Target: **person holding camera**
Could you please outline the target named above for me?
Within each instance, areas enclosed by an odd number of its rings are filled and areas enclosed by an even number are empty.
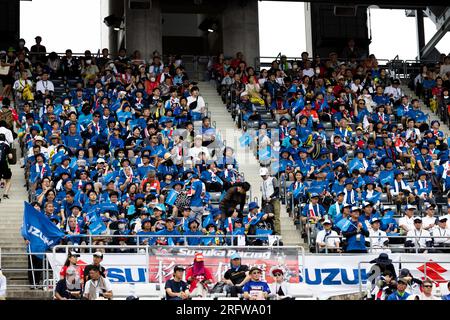
[[[108,299],[108,300],[112,299],[113,295],[111,284],[109,280],[101,275],[101,271],[99,266],[94,265],[89,271],[90,280],[85,283],[83,298],[87,300],[101,300]]]

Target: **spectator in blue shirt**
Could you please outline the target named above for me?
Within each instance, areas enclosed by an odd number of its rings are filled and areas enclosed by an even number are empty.
[[[267,282],[261,280],[262,271],[259,267],[255,266],[249,270],[250,280],[246,282],[242,290],[244,294],[244,299],[249,300],[266,300],[270,293],[270,289]]]
[[[406,289],[408,285],[408,281],[406,279],[402,278],[398,278],[397,281],[397,290],[390,295],[388,296],[386,300],[391,300],[389,301],[396,300],[407,300],[410,295],[407,291],[406,293]]]
[[[350,222],[348,226],[345,231],[343,229],[343,235],[347,240],[347,245],[346,252],[353,253],[366,253],[367,249],[365,245],[365,237],[369,237],[369,233],[367,229],[367,226],[359,221],[360,214],[361,208],[354,206],[352,209],[349,221]]]

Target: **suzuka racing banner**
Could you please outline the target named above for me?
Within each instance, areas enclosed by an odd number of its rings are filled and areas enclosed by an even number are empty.
[[[230,267],[230,259],[231,255],[237,252],[241,257],[242,264],[248,265],[250,267],[257,266],[261,268],[263,279],[269,283],[274,282],[270,272],[276,267],[281,267],[284,271],[285,279],[292,283],[299,283],[299,253],[297,248],[269,247],[238,247],[240,248],[222,247],[158,247],[151,250],[149,269],[150,282],[163,283],[172,278],[174,265],[181,265],[186,268],[192,266],[195,253],[202,252],[204,257],[205,267],[209,268],[213,275],[215,282],[223,280],[223,275]]]
[[[360,280],[362,284],[362,291],[366,292],[367,288],[370,284],[372,278],[368,278],[374,265],[368,262],[378,257],[378,254],[362,254],[358,255],[306,255],[302,265],[300,261],[300,270],[304,270],[300,277],[300,282],[305,285],[320,299],[326,299],[332,296],[356,293],[360,292]],[[415,278],[421,279],[425,279],[425,275],[435,283],[445,295],[447,291],[446,284],[450,279],[450,259],[448,254],[389,254],[398,275],[400,269],[407,268]],[[357,269],[359,264],[361,270]]]

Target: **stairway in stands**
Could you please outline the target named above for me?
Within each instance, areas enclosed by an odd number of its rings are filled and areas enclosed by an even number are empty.
[[[41,290],[31,290],[28,286],[27,270],[8,270],[11,269],[28,269],[27,256],[19,253],[26,253],[26,247],[20,232],[23,219],[23,215],[24,201],[28,201],[28,194],[25,186],[24,169],[20,167],[20,160],[15,165],[11,165],[12,175],[12,185],[9,195],[10,199],[2,199],[0,206],[0,243],[1,253],[0,264],[4,274],[7,279],[7,299],[43,299],[51,297],[51,292],[45,292]],[[17,141],[15,141],[17,153],[17,159],[20,159],[20,151]],[[0,196],[3,197],[4,189],[0,189]]]
[[[248,147],[242,147],[239,142],[239,138],[242,136],[243,132],[237,128],[231,116],[226,107],[223,103],[214,86],[207,82],[199,82],[200,93],[208,105],[208,109],[211,113],[211,118],[220,132],[222,139],[226,141],[226,145],[232,147],[236,153],[236,159],[239,165],[239,171],[244,173],[246,182],[247,181],[252,185],[252,201],[256,196],[258,199],[258,203],[260,203],[261,197],[260,187],[262,182],[259,172],[260,166],[258,161],[255,157],[252,150]],[[298,230],[289,216],[284,205],[281,205],[281,234],[284,245],[306,246]]]

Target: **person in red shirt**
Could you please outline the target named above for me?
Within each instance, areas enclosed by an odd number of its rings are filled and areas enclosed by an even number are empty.
[[[77,263],[80,256],[80,254],[74,251],[69,252],[69,253],[65,263],[60,272],[60,279],[64,279],[66,278],[67,270],[70,269],[75,269],[76,273],[75,281],[79,281],[81,285],[83,284],[84,280],[84,266],[78,265]]]
[[[192,296],[201,296],[205,297],[208,291],[208,284],[213,283],[214,279],[210,270],[204,266],[204,258],[202,253],[196,253],[194,259],[193,265],[186,270],[186,277],[187,281],[190,285],[189,289]]]

